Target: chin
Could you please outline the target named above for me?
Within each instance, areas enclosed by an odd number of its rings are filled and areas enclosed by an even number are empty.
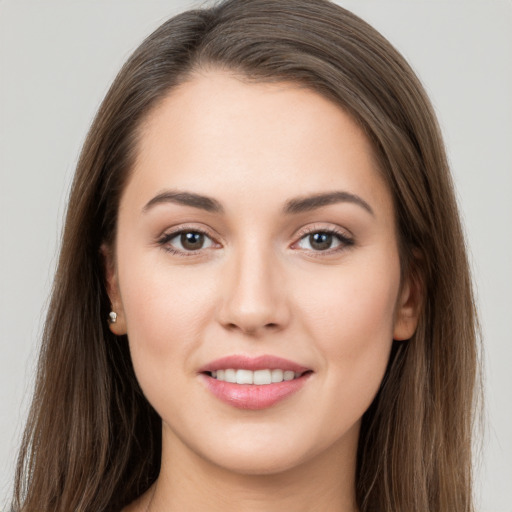
[[[348,460],[355,456],[354,448],[357,444],[357,438],[359,430],[359,421],[344,432],[334,432],[324,433],[323,439],[316,437],[310,432],[302,432],[302,435],[290,436],[288,431],[283,435],[277,435],[273,437],[255,435],[243,440],[230,439],[228,443],[226,439],[216,445],[202,446],[203,450],[195,452],[203,459],[223,470],[234,474],[252,476],[284,475],[293,471],[300,471],[301,467],[310,467],[320,464],[331,456],[336,451],[340,459]]]
[[[271,450],[263,450],[257,454],[238,453],[228,454],[221,458],[210,461],[224,470],[234,474],[249,476],[266,476],[282,474],[297,468],[303,463],[304,457],[300,457],[298,454],[286,453],[282,453],[276,454],[271,452]]]

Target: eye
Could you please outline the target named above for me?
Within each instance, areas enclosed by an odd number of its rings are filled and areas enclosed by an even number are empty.
[[[213,241],[206,233],[196,230],[182,230],[182,231],[166,234],[159,240],[159,244],[163,246],[167,250],[173,253],[183,253],[192,252],[212,247],[214,245]]]
[[[337,250],[353,244],[353,240],[338,232],[327,230],[320,230],[311,232],[302,237],[297,243],[297,246],[302,249],[318,252]]]

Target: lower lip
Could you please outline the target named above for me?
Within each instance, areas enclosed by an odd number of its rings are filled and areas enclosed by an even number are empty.
[[[284,381],[277,383],[262,385],[255,385],[230,383],[213,378],[206,374],[201,374],[208,389],[218,398],[229,405],[240,409],[257,410],[268,408],[298,392],[304,385],[312,373],[307,373],[295,379],[288,381]]]

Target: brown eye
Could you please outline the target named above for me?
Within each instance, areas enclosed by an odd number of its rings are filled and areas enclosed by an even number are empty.
[[[162,237],[159,241],[160,244],[170,252],[184,254],[210,248],[214,246],[213,240],[206,234],[200,231],[181,231],[168,234]]]
[[[204,244],[205,240],[204,234],[197,232],[184,232],[180,234],[180,238],[181,246],[186,250],[197,250],[202,248]]]
[[[332,245],[333,241],[333,234],[324,232],[320,232],[318,233],[314,233],[309,235],[309,243],[312,249],[320,251],[329,249]]]
[[[305,235],[298,241],[297,246],[308,251],[318,252],[334,250],[341,250],[354,244],[353,239],[335,231],[327,231],[315,231]]]

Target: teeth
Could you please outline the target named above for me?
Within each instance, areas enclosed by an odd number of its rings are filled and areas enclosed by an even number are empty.
[[[235,383],[237,382],[237,377],[236,373],[238,373],[233,369],[226,369],[224,372],[224,379],[226,382]]]
[[[284,374],[283,370],[277,369],[275,369],[271,371],[271,379],[272,383],[277,383],[283,381],[283,374]]]
[[[254,371],[253,379],[253,383],[257,385],[264,385],[272,383],[271,371],[269,370],[257,370],[259,371]]]
[[[299,377],[301,374],[289,370],[285,371],[280,369],[267,369],[254,371],[242,369],[224,369],[222,370],[212,371],[211,376],[215,379],[231,383],[244,384],[267,385],[273,383],[277,383],[285,381],[289,381]]]
[[[245,370],[239,369],[240,370],[236,370],[236,383],[239,384],[253,384],[254,378],[254,372],[253,372],[249,370]]]

